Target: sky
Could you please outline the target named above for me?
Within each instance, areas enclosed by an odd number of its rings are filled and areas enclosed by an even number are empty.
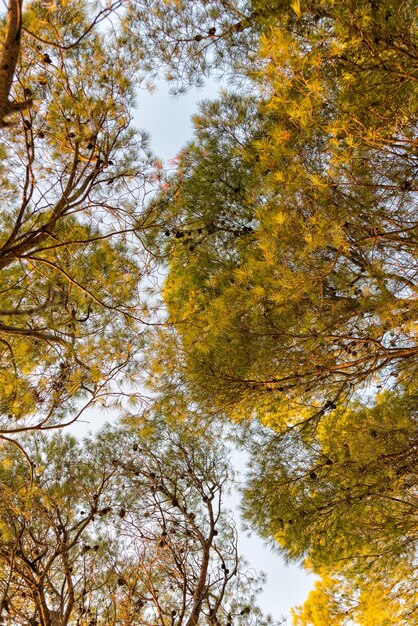
[[[204,99],[216,97],[220,87],[215,81],[208,81],[204,89],[199,91],[192,89],[185,95],[174,98],[170,94],[166,83],[160,83],[152,94],[146,91],[138,91],[137,113],[134,121],[137,127],[147,130],[151,136],[151,148],[162,161],[168,161],[176,155],[184,144],[191,138],[193,128],[191,117],[197,110],[198,102]],[[266,613],[270,613],[273,617],[290,616],[290,607],[304,602],[314,579],[296,566],[289,566],[258,538],[254,534],[250,537],[240,532],[240,551],[255,569],[264,571],[267,575],[267,583],[260,599],[260,604]],[[239,472],[245,473],[246,458],[244,454],[237,452],[233,458],[234,465]],[[240,497],[236,493],[229,504],[238,511]]]
[[[165,83],[158,84],[153,94],[143,90],[138,91],[137,108],[134,123],[137,128],[144,129],[149,133],[152,151],[167,164],[180,150],[185,143],[192,137],[193,127],[191,116],[198,111],[198,102],[208,98],[215,99],[220,88],[216,82],[208,81],[204,89],[199,91],[192,89],[185,95],[172,98]],[[249,536],[241,530],[239,537],[239,550],[248,562],[250,567],[267,574],[267,581],[258,600],[263,611],[277,619],[284,617],[288,618],[288,624],[291,625],[290,608],[303,603],[313,585],[314,577],[308,575],[297,565],[289,565],[258,537],[253,533]],[[92,430],[97,430],[105,421],[112,421],[112,414],[91,411],[88,418],[84,418],[69,429],[75,434],[81,436]],[[238,481],[244,477],[247,460],[245,453],[237,451],[233,454],[232,462],[238,474]],[[228,499],[227,506],[233,510],[238,527],[240,528],[239,493],[235,492]]]
[[[277,620],[286,617],[288,626],[292,624],[290,613],[291,608],[303,603],[313,585],[314,577],[306,574],[301,568],[295,565],[289,565],[254,533],[248,535],[243,531],[240,521],[240,496],[238,491],[233,491],[231,495],[227,496],[224,502],[228,510],[232,513],[239,531],[238,542],[239,553],[247,561],[249,569],[254,569],[259,573],[264,572],[267,576],[267,580],[257,600],[258,605],[262,608],[265,615],[269,614]],[[97,430],[107,422],[112,422],[118,415],[95,409],[84,415],[81,420],[69,427],[67,431],[76,436],[81,437]],[[243,482],[248,458],[244,452],[238,450],[233,452],[231,460],[234,467],[236,482]]]

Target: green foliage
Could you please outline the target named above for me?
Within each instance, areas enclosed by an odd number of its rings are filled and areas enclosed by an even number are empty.
[[[281,552],[286,558],[304,560],[306,566],[323,577],[298,614],[295,624],[375,624],[381,626],[392,624],[412,624],[417,591],[414,572],[416,568],[416,509],[415,496],[417,481],[415,464],[417,433],[416,396],[384,392],[378,395],[374,405],[357,402],[344,409],[334,410],[322,418],[320,424],[290,429],[284,434],[254,426],[250,437],[252,453],[251,471],[245,491],[246,513],[248,520],[259,529],[263,536],[278,543]]]
[[[383,54],[379,38],[372,66],[362,65],[377,25],[365,17],[363,8],[354,5],[313,9],[295,22],[287,13],[268,27],[260,42],[265,64],[253,75],[260,94],[258,113],[246,98],[227,96],[219,103],[205,106],[196,122],[195,141],[185,149],[170,187],[156,205],[168,213],[162,228],[176,241],[170,246],[169,273],[165,292],[169,313],[182,339],[189,379],[219,406],[234,403],[238,414],[256,413],[273,425],[308,418],[379,378],[388,386],[391,374],[407,385],[415,376],[415,214],[414,191],[416,86],[411,74],[402,70],[406,44],[411,41],[414,15],[407,3],[389,20]]]
[[[82,442],[61,434],[48,438],[41,434],[22,440],[35,466],[33,481],[29,488],[29,470],[20,451],[0,459],[1,484],[5,490],[0,518],[0,617],[18,624],[38,623],[42,626],[83,624],[112,625],[188,625],[238,622],[247,626],[273,624],[254,604],[260,581],[238,556],[235,526],[221,502],[228,487],[230,470],[226,449],[213,440],[217,433],[209,429],[203,443],[184,427],[176,431],[168,428],[154,414],[150,428],[131,430],[118,426],[107,428]]]
[[[212,510],[225,485],[227,466],[196,439],[183,424],[217,412],[249,423],[255,469],[246,490],[248,518],[290,558],[301,559],[322,577],[303,608],[295,610],[295,624],[411,624],[415,618],[416,516],[416,259],[417,73],[416,8],[414,2],[318,1],[141,0],[127,4],[120,16],[122,28],[90,28],[87,2],[28,3],[24,17],[24,33],[14,87],[14,101],[35,100],[27,113],[15,113],[16,124],[4,130],[1,154],[0,260],[1,432],[6,440],[21,430],[54,427],[77,417],[82,399],[89,404],[108,393],[110,380],[137,373],[138,336],[147,310],[138,294],[149,263],[148,249],[168,259],[164,296],[171,327],[155,334],[148,345],[151,384],[159,392],[151,422],[144,420],[138,444],[131,432],[109,431],[84,446],[62,439],[25,442],[29,456],[5,455],[0,482],[6,504],[2,520],[3,608],[25,624],[39,614],[42,624],[74,623],[76,606],[91,620],[87,608],[107,624],[132,623],[134,619],[174,623],[173,602],[182,602],[181,617],[189,625],[218,624],[215,607],[223,621],[262,624],[263,618],[243,604],[253,585],[229,596],[225,589],[238,572],[233,528]],[[145,211],[142,203],[148,155],[145,140],[129,128],[134,97],[131,75],[153,78],[163,66],[175,92],[200,83],[209,70],[230,71],[241,92],[222,94],[218,102],[204,104],[195,120],[195,136],[179,156],[177,168]],[[117,504],[119,513],[110,525],[97,507],[103,493],[105,509]],[[184,430],[169,434],[156,418],[159,411]],[[224,543],[214,542],[214,519],[220,522]],[[216,597],[205,592],[208,574],[216,583]],[[38,459],[35,477],[30,476],[31,457]],[[83,505],[81,521],[73,515]],[[40,569],[42,585],[33,578]]]
[[[254,474],[246,492],[249,520],[268,538],[274,539],[289,558],[308,558],[307,564],[323,576],[323,583],[297,618],[300,624],[348,624],[351,618],[362,624],[413,623],[416,600],[416,512],[415,495],[417,335],[416,316],[416,171],[417,75],[416,6],[411,2],[353,2],[287,2],[253,3],[250,10],[259,38],[259,55],[240,64],[254,96],[223,94],[217,103],[205,103],[195,121],[195,137],[180,155],[177,171],[153,205],[164,217],[154,241],[167,256],[168,274],[163,295],[177,336],[157,339],[150,361],[159,389],[166,390],[179,382],[203,411],[222,413],[236,420],[257,418],[246,434],[253,442]]]
[[[121,370],[131,373],[142,318],[147,315],[138,290],[148,262],[138,235],[145,226],[147,215],[143,205],[143,188],[149,157],[146,147],[146,137],[134,132],[130,126],[134,100],[132,80],[127,77],[127,67],[136,65],[118,33],[90,28],[89,5],[83,2],[60,3],[54,7],[42,2],[28,3],[23,19],[26,30],[14,86],[15,99],[31,96],[35,104],[12,125],[3,130],[1,170],[2,200],[0,208],[0,356],[0,431],[11,434],[29,428],[54,426],[75,417],[82,407],[80,399],[89,404]],[[92,57],[96,70],[91,71]]]
[[[234,81],[234,66],[246,65],[249,60],[256,57],[258,23],[248,2],[240,0],[167,0],[137,0],[129,4],[125,29],[126,35],[142,62],[141,70],[145,80],[150,81],[162,72],[165,78],[171,85],[172,91],[177,94],[184,92],[191,86],[201,87],[209,75],[226,75]]]
[[[415,520],[414,492],[416,487],[415,460],[416,434],[417,430],[416,397],[382,393],[371,407],[359,402],[346,409],[338,409],[323,417],[318,427],[293,429],[281,435],[266,429],[254,434],[254,463],[246,499],[252,503],[248,514],[259,524],[263,518],[265,536],[273,536],[285,549],[287,554],[295,559],[309,555],[309,562],[315,567],[331,566],[339,560],[355,561],[356,570],[375,567],[375,555],[379,554],[380,561],[391,561],[414,553],[413,531]],[[374,520],[369,527],[364,520]]]

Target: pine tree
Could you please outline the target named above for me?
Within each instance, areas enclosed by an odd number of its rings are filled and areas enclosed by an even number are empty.
[[[218,102],[204,104],[195,121],[195,139],[181,152],[177,171],[154,205],[165,217],[153,241],[166,253],[168,272],[164,296],[176,335],[157,337],[150,363],[162,391],[181,383],[206,413],[218,412],[238,420],[256,420],[262,436],[250,427],[245,436],[254,442],[254,478],[247,490],[249,519],[290,558],[308,558],[309,567],[323,576],[323,586],[299,615],[300,623],[348,623],[350,616],[361,624],[373,623],[373,612],[381,623],[414,623],[416,542],[415,478],[416,414],[416,158],[416,12],[413,3],[353,2],[290,2],[252,3],[259,39],[259,56],[243,63],[247,92],[222,95]]]
[[[204,107],[197,119],[195,139],[182,153],[177,173],[155,206],[167,212],[160,231],[168,236],[169,273],[165,291],[166,304],[181,337],[189,379],[218,407],[235,405],[237,414],[256,412],[274,426],[317,417],[373,382],[389,386],[392,376],[405,386],[411,385],[416,373],[415,296],[415,207],[414,195],[416,83],[413,78],[413,52],[405,52],[412,41],[415,15],[408,3],[397,9],[388,2],[378,10],[354,3],[340,7],[316,6],[272,12],[261,40],[261,65],[253,71],[256,97],[230,96]]]
[[[149,159],[145,139],[131,128],[134,93],[132,80],[127,77],[127,66],[134,63],[120,33],[92,28],[85,2],[57,3],[32,2],[27,4],[23,16],[25,35],[11,93],[14,102],[30,97],[34,104],[3,129],[0,168],[2,195],[0,210],[1,235],[0,240],[0,355],[0,429],[6,438],[26,429],[47,428],[75,419],[84,405],[89,405],[105,393],[108,383],[123,370],[129,375],[132,368],[142,322],[146,315],[138,286],[146,271],[148,260],[141,243],[141,232],[147,224],[147,213],[143,205],[143,193]]]
[[[184,427],[177,430],[169,428],[155,416],[132,429],[119,426],[109,427],[82,442],[62,433],[49,437],[44,434],[29,437],[26,446],[34,465],[31,485],[28,466],[20,452],[0,458],[3,509],[0,513],[0,616],[5,623],[56,626],[95,624],[99,626],[148,624],[185,626],[230,624],[237,619],[245,626],[273,624],[253,603],[261,582],[238,555],[236,526],[224,508],[222,500],[231,483],[227,451],[214,440],[215,432],[208,432],[205,441],[200,441]]]

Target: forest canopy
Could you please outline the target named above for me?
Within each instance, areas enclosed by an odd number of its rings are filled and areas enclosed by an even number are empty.
[[[295,626],[417,624],[417,291],[418,42],[416,5],[410,0],[268,0],[121,0],[114,3],[10,0],[1,26],[0,89],[0,182],[2,188],[0,250],[0,436],[4,444],[0,485],[5,503],[0,552],[4,577],[1,610],[13,623],[78,624],[88,609],[97,623],[204,624],[262,624],[265,618],[241,605],[247,588],[238,566],[225,563],[236,554],[235,530],[222,521],[222,547],[217,547],[212,506],[204,481],[222,488],[231,470],[214,451],[225,427],[248,452],[252,463],[242,495],[246,522],[290,560],[301,563],[320,577],[305,604],[292,612]],[[164,76],[179,95],[211,75],[222,76],[227,86],[215,100],[203,102],[194,118],[194,134],[168,169],[152,154],[146,132],[135,131],[132,122],[138,89]],[[42,432],[70,425],[92,406],[114,407],[126,421],[84,442]],[[135,472],[142,476],[141,496],[150,508],[148,546],[131,533],[149,525],[129,504],[139,495]],[[178,468],[206,447],[210,464],[195,476]],[[137,467],[127,450],[146,415],[148,425],[140,436],[143,459]],[[164,601],[150,586],[168,570],[183,588],[163,589]],[[102,525],[103,500],[119,499],[116,526]],[[121,561],[114,535],[122,524],[132,561]],[[174,544],[168,539],[167,522],[177,520],[185,534]],[[192,493],[196,488],[203,499],[202,528],[188,508],[200,510]],[[190,536],[200,557],[186,563]],[[101,532],[111,568],[102,560]],[[112,600],[102,615],[104,588]],[[228,586],[231,579],[240,580],[235,596]],[[75,519],[82,497],[84,515]],[[146,587],[140,571],[151,572]],[[140,557],[129,542],[142,546]],[[193,501],[180,506],[180,495]]]
[[[209,414],[219,413],[243,423],[243,438],[252,454],[252,470],[244,496],[247,520],[289,558],[301,560],[323,578],[303,609],[295,613],[295,624],[351,623],[416,624],[416,480],[417,405],[416,266],[417,69],[416,8],[411,2],[336,2],[270,3],[252,12],[251,27],[258,37],[257,57],[234,58],[235,72],[244,72],[246,88],[227,91],[215,102],[204,102],[195,120],[195,136],[181,153],[178,169],[154,205],[166,217],[154,241],[167,259],[168,272],[163,295],[175,333],[173,349],[167,346],[170,334],[156,339],[150,355],[161,394],[181,383]]]

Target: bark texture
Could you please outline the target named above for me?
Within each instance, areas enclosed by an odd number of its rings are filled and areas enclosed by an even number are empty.
[[[14,112],[29,108],[32,104],[32,100],[25,100],[20,102],[10,101],[10,94],[16,67],[20,52],[22,19],[22,4],[23,0],[9,0],[8,4],[7,23],[4,41],[0,59],[0,129],[10,124],[7,117]]]

